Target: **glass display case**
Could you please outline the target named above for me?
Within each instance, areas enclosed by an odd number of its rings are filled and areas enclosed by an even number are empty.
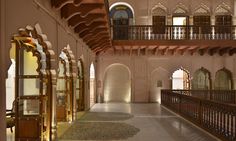
[[[72,69],[72,65],[70,57],[68,54],[67,50],[64,49],[61,53],[59,57],[60,61],[59,62],[58,76],[57,85],[57,110],[56,108],[57,114],[57,121],[72,121],[73,111],[73,84]]]
[[[52,114],[52,109],[49,99],[52,95],[51,91],[52,87],[50,70],[49,72],[50,66],[47,60],[50,56],[46,56],[46,47],[41,44],[39,39],[32,37],[34,31],[31,29],[25,31],[23,36],[19,35],[13,37],[12,44],[16,47],[15,52],[16,71],[15,72],[15,98],[16,96],[15,103],[16,103],[15,108],[16,126],[15,129],[15,140],[35,140],[42,141],[51,139],[50,135]],[[25,35],[28,34],[28,36]]]

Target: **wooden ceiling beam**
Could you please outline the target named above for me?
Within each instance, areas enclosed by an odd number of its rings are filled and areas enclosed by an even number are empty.
[[[93,4],[97,3],[101,4],[99,3],[104,3],[104,1],[102,0],[51,0],[52,4],[52,6],[56,8],[56,9],[60,9],[67,4],[73,4],[74,6],[78,6],[82,4]]]
[[[86,30],[90,30],[88,31],[93,32],[96,28],[101,27],[106,27],[105,23],[106,24],[105,22],[95,22],[91,24],[92,25],[87,26],[83,24],[83,25],[78,26],[74,28],[74,31],[79,34]]]
[[[148,55],[149,48],[147,46],[145,49],[145,55]]]
[[[128,51],[130,51],[129,55],[132,56],[133,48],[134,47],[130,46],[130,50]]]
[[[158,45],[155,50],[154,56],[155,55],[157,55],[159,50],[159,49]]]
[[[56,9],[60,9],[67,4],[72,3],[75,1],[73,0],[51,0],[51,2],[52,6],[56,8]],[[83,0],[79,0],[81,1]]]
[[[191,49],[189,48],[190,55],[192,56],[199,48],[199,46],[195,46],[194,49],[192,46]]]
[[[161,55],[166,55],[168,51],[168,46],[167,46],[161,50]]]
[[[90,34],[85,36],[91,36],[92,33],[92,35],[95,34],[99,34],[95,31],[98,29],[107,28],[104,26],[97,26],[99,27],[94,27],[91,29],[87,29],[80,31],[77,32],[81,38],[85,38],[83,36],[85,32],[87,32],[87,34]],[[108,31],[107,30],[107,32],[108,32]],[[109,33],[109,35],[110,35],[110,34]]]
[[[218,52],[221,47],[217,46],[218,47],[213,47],[208,49],[208,53],[211,57],[212,56],[216,53]]]
[[[104,31],[108,32],[108,28],[106,27],[99,27],[94,30],[92,31],[94,32],[92,32],[88,30],[86,30],[80,33],[79,36],[82,38],[86,38],[92,36],[90,35],[95,35],[101,33],[99,32],[104,32]]]
[[[236,47],[233,47],[233,48],[229,50],[229,55],[231,56],[236,53]]]
[[[219,49],[218,53],[219,53],[220,56],[222,56],[227,53],[229,53],[229,51],[233,48],[231,47],[224,47],[226,48]]]
[[[100,52],[105,51],[109,48],[111,47],[109,46],[104,46],[102,47],[96,49],[98,50],[95,50],[95,54],[96,53]]]
[[[105,40],[109,40],[109,36],[102,36],[98,38],[99,39],[88,41],[90,42],[86,42],[88,45],[93,46],[93,45],[104,41]]]
[[[88,24],[87,25],[92,23],[92,22],[102,18],[104,21],[105,14],[103,13],[91,13],[93,14],[88,14],[88,16],[84,18],[79,15],[80,14],[75,15],[68,20],[69,27],[70,26],[74,27],[82,23]]]
[[[78,23],[74,26],[73,25],[74,29],[76,27],[78,27],[82,25],[90,26],[91,24],[100,22],[104,22],[105,25],[107,23],[106,19],[102,18],[97,18],[99,19],[95,19],[91,21],[85,20],[87,21],[82,21]]]
[[[95,10],[96,9],[101,12],[98,13],[106,12],[104,11],[106,10],[102,9],[104,6],[104,4],[82,4],[78,6],[74,6],[74,4],[70,4],[72,3],[66,5],[61,8],[61,17],[67,20],[68,20],[72,17],[78,14],[82,15],[80,16],[82,17],[86,17],[90,12]]]
[[[180,54],[180,55],[184,55],[185,51],[190,47],[188,46],[182,46],[182,48],[181,46],[179,50],[178,50]]]
[[[137,51],[138,51],[137,55],[140,56],[140,52],[141,48],[140,46]]]
[[[198,50],[199,55],[203,56],[207,51],[209,47],[203,47]]]
[[[170,49],[171,55],[172,55],[176,54],[178,47],[178,46],[173,47],[175,48]]]
[[[106,45],[110,46],[110,41],[108,40],[104,40],[104,41],[93,46],[90,48],[93,50],[99,47]]]
[[[110,30],[108,18],[107,18],[109,13],[106,12],[108,12],[106,8],[107,3],[103,0],[51,0],[51,3],[54,8],[59,9],[60,9],[61,14],[61,18],[67,20],[69,26],[70,26],[75,29],[74,30],[84,41],[91,49],[102,48],[98,50],[103,50],[105,46],[105,48],[111,47]]]
[[[94,47],[99,46],[104,43],[107,42],[105,43],[110,43],[110,40],[106,38],[105,37],[102,41],[96,42],[91,42],[90,44],[86,44],[90,46],[90,47]]]
[[[83,38],[84,41],[87,42],[92,41],[90,40],[95,40],[102,36],[109,36],[109,34],[105,31],[103,32],[99,32],[98,34],[92,35],[91,33],[91,36],[87,36],[87,38]]]
[[[122,52],[122,54],[125,54],[125,50],[124,46],[121,46]]]

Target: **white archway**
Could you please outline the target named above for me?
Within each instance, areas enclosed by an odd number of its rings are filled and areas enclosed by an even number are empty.
[[[131,102],[131,75],[130,71],[128,67],[122,64],[113,64],[109,66],[108,66],[105,72],[104,79],[104,101],[107,102]]]
[[[91,63],[90,68],[90,82],[89,86],[90,90],[90,97],[89,95],[90,99],[90,103],[89,107],[92,107],[95,103],[95,70],[94,65],[95,64]]]
[[[161,89],[168,89],[169,87],[169,74],[167,70],[163,68],[160,67],[158,68],[153,71],[152,70],[150,81],[151,81],[150,86],[150,94],[149,101],[152,102],[156,102],[161,103]]]
[[[177,70],[172,74],[172,89],[181,89],[179,90],[186,89],[184,90],[189,89],[190,89],[190,76],[189,71],[186,70],[182,68],[181,68]]]
[[[133,17],[135,17],[135,15],[133,7],[129,4],[125,2],[115,2],[117,3],[113,3],[109,8],[109,10],[110,12],[112,8],[119,5],[124,5],[131,9],[132,13],[133,13]]]

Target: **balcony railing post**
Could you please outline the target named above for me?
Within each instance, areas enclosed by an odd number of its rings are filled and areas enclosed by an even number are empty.
[[[178,111],[180,114],[181,112],[181,108],[182,100],[181,95],[177,95],[178,99],[179,98]]]
[[[200,125],[202,124],[202,120],[204,118],[202,117],[203,113],[201,112],[203,112],[202,107],[202,102],[203,101],[199,100],[198,111],[198,120]]]

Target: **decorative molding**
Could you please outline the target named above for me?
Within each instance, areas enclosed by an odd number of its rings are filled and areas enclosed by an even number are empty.
[[[184,5],[182,3],[178,3],[173,11],[173,14],[187,14],[188,12],[188,8]]]
[[[210,13],[210,8],[204,4],[202,3],[201,2],[200,7],[199,5],[196,9],[195,7],[194,14],[197,15],[209,15]]]
[[[215,10],[215,13],[218,14],[232,14],[231,7],[223,2],[221,3],[223,4],[218,5]]]
[[[153,7],[152,10],[152,15],[166,15],[167,13],[167,8],[163,5],[160,3],[159,3]]]

